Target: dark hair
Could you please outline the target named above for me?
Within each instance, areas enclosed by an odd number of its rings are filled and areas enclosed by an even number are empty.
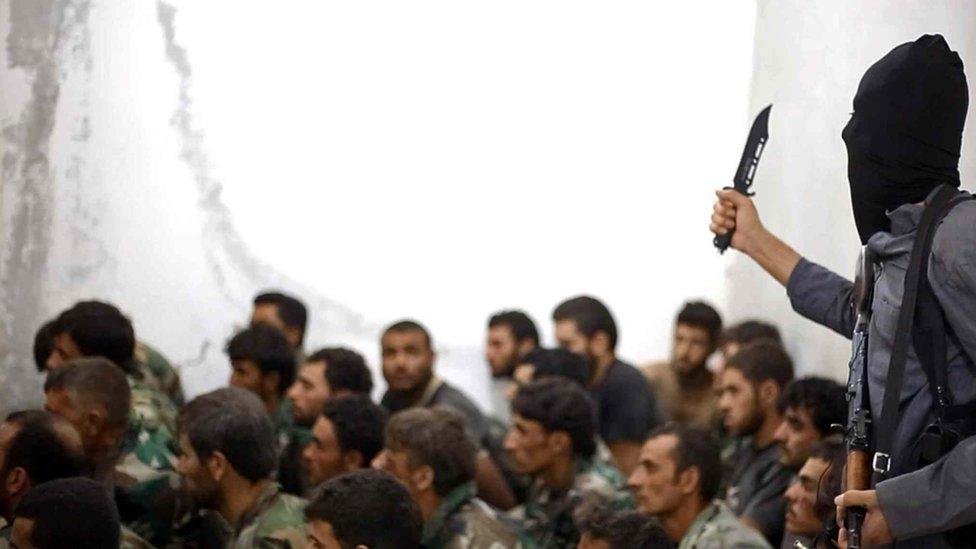
[[[589,459],[596,451],[595,437],[597,428],[595,407],[591,398],[581,386],[564,378],[553,376],[536,380],[529,384],[519,388],[512,403],[512,412],[526,419],[539,422],[548,432],[563,431],[570,435],[574,455]]]
[[[388,416],[386,411],[375,403],[366,395],[350,395],[331,399],[325,403],[323,414],[332,424],[340,447],[344,452],[357,451],[363,456],[363,462],[368,466],[374,457],[382,450],[384,442],[384,429]]]
[[[677,315],[675,324],[683,324],[703,329],[708,332],[711,344],[717,344],[723,326],[722,319],[716,309],[704,301],[693,301],[685,303]]]
[[[55,321],[51,320],[42,325],[36,332],[33,345],[33,354],[36,368],[38,372],[44,372],[47,368],[47,362],[54,350],[54,335]]]
[[[603,507],[592,506],[580,513],[576,521],[580,534],[588,534],[593,538],[607,542],[608,546],[615,548],[626,547],[636,549],[671,549],[673,545],[656,519],[651,515],[631,510],[614,510]]]
[[[618,336],[616,324],[612,315],[609,310],[601,301],[589,296],[580,296],[564,301],[555,308],[552,317],[555,322],[570,320],[575,322],[578,330],[588,338],[592,338],[596,333],[601,331],[607,334],[611,350],[616,347]]]
[[[772,380],[782,389],[793,379],[794,371],[792,361],[790,357],[782,346],[770,340],[758,340],[743,347],[727,360],[725,367],[739,370],[753,385],[757,385],[767,380]]]
[[[659,437],[671,435],[677,439],[674,456],[676,463],[676,471],[680,472],[686,470],[690,467],[696,467],[699,471],[700,482],[699,493],[703,502],[708,503],[717,496],[722,481],[722,467],[718,442],[712,434],[704,428],[670,422],[653,430],[647,440]]]
[[[424,335],[429,349],[433,349],[433,340],[427,328],[415,320],[405,319],[396,322],[388,326],[383,332],[381,339],[391,332],[402,332],[419,331]]]
[[[132,373],[134,369],[135,334],[131,321],[114,305],[98,301],[82,301],[60,314],[54,322],[51,335],[69,334],[71,338],[85,356],[102,356],[112,361],[128,373]]]
[[[66,547],[84,547],[90,549],[118,549],[121,529],[119,515],[115,505],[104,486],[88,478],[75,477],[54,480],[38,485],[26,493],[14,511],[14,519],[20,518],[34,521],[30,542],[40,549],[54,549]]]
[[[779,331],[773,324],[758,320],[747,320],[734,325],[730,326],[723,331],[720,338],[720,345],[725,345],[731,343],[735,343],[742,346],[755,341],[763,339],[771,340],[782,345],[782,339]]]
[[[318,350],[306,358],[306,362],[324,362],[326,366],[324,373],[326,381],[333,392],[345,390],[355,393],[369,395],[373,387],[372,375],[362,355],[350,349],[339,347],[331,347]]]
[[[55,479],[82,476],[88,472],[81,446],[72,449],[57,432],[55,422],[59,419],[64,422],[68,421],[47,412],[36,410],[27,410],[10,413],[4,423],[16,425],[20,427],[9,442],[5,459],[0,470],[0,479],[15,468],[23,468],[33,486]]]
[[[294,352],[284,335],[277,330],[269,326],[258,324],[237,333],[227,345],[226,351],[231,361],[244,360],[250,360],[255,362],[263,374],[277,373],[279,377],[278,391],[281,395],[294,381],[296,364]]]
[[[264,292],[255,297],[253,303],[255,306],[268,304],[276,306],[277,315],[286,326],[298,329],[300,334],[299,339],[300,342],[304,341],[308,317],[307,308],[301,301],[294,297],[280,292]]]
[[[391,450],[406,453],[411,467],[429,466],[434,472],[433,487],[438,496],[444,497],[459,486],[474,480],[477,449],[466,433],[463,418],[454,409],[443,406],[436,406],[432,408],[411,408],[393,415],[387,424],[385,431],[385,446]]]
[[[82,400],[104,408],[108,425],[124,431],[128,425],[131,402],[131,393],[125,373],[117,366],[106,358],[98,357],[90,357],[71,360],[48,373],[44,385],[44,391],[66,391],[74,394],[72,401],[77,405],[76,396]]]
[[[262,402],[251,392],[239,388],[229,387],[216,390],[197,397],[183,407],[178,418],[178,431],[186,435],[197,456],[204,460],[216,451],[222,453],[237,473],[253,483],[270,477],[277,466],[277,454],[274,428]]]
[[[488,325],[491,328],[502,326],[508,326],[512,331],[516,342],[521,342],[527,339],[532,341],[533,345],[538,346],[540,342],[538,331],[535,324],[527,314],[521,311],[515,310],[507,310],[496,313],[490,317]]]
[[[306,520],[328,522],[342,549],[351,549],[360,545],[375,549],[415,549],[419,547],[422,535],[423,521],[420,510],[405,487],[390,474],[379,470],[365,469],[338,476],[323,483],[317,491],[317,496],[306,506],[305,513]]]
[[[794,380],[787,385],[778,402],[778,407],[781,414],[789,408],[806,410],[810,415],[813,425],[824,438],[832,433],[831,425],[845,423],[847,411],[846,390],[844,386],[830,379],[811,376]]]
[[[518,361],[518,364],[530,364],[534,366],[533,379],[540,379],[547,376],[559,376],[575,382],[584,388],[590,380],[590,371],[586,359],[582,356],[564,349],[547,349],[539,348],[530,352]]]
[[[834,499],[842,493],[843,472],[846,462],[845,446],[841,436],[830,436],[816,443],[811,451],[810,458],[825,461],[829,466],[818,483],[817,497],[814,507],[814,513],[824,521],[824,535],[826,539],[837,539],[837,529]]]

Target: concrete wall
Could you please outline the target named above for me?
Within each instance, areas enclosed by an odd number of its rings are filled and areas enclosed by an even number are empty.
[[[942,33],[967,66],[972,89],[976,61],[976,4],[965,0],[947,1],[872,0],[815,2],[770,0],[758,2],[753,80],[750,103],[753,113],[767,104],[774,103],[770,125],[770,140],[757,176],[757,204],[765,224],[805,256],[851,278],[859,247],[850,207],[846,168],[846,153],[840,134],[852,109],[852,100],[861,76],[871,64],[899,44],[927,33]],[[782,288],[742,255],[729,260],[726,285],[728,311],[737,318],[751,317],[760,311],[780,324],[801,370],[844,377],[850,348],[845,339],[794,314]],[[976,101],[971,100],[968,126],[964,136],[961,167],[963,187],[973,191],[976,168]]]

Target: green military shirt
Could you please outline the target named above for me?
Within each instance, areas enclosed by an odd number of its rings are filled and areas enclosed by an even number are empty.
[[[741,523],[737,517],[722,503],[712,503],[700,512],[680,542],[678,549],[772,549],[762,535]]]
[[[476,488],[474,483],[467,483],[455,489],[444,498],[432,517],[424,525],[422,545],[425,549],[522,549],[530,546],[522,541],[513,524],[507,523],[505,518],[483,501],[476,497]]]
[[[179,478],[177,473],[170,469],[156,469],[145,463],[143,459],[130,450],[123,453],[112,472],[112,483],[122,523],[138,536],[155,545],[162,546],[171,541],[173,533],[173,523],[176,516],[179,494]]]
[[[178,372],[164,356],[152,347],[142,342],[137,342],[134,355],[137,362],[143,366],[150,384],[161,391],[178,407],[186,403]]]
[[[131,407],[129,417],[129,426],[123,446],[124,452],[132,452],[144,463],[153,469],[164,470],[172,470],[175,463],[173,451],[175,447],[174,437],[177,409],[166,396],[143,381],[130,377],[128,378],[131,395]]]
[[[509,512],[509,516],[521,522],[527,534],[543,549],[556,548],[574,548],[578,542],[580,536],[573,517],[573,512],[584,504],[619,509],[633,508],[633,501],[626,489],[623,475],[615,468],[600,460],[577,460],[575,476],[569,489],[562,493],[558,493],[546,486],[541,477],[534,480],[525,503]]]
[[[9,548],[9,544],[11,536],[12,525],[6,523],[5,519],[0,516],[0,549],[5,549]]]
[[[238,524],[234,527],[227,547],[233,549],[268,548],[285,548],[296,549],[304,547],[307,538],[304,513],[306,501],[300,498],[283,493],[277,483],[269,482],[255,503],[242,517]]]

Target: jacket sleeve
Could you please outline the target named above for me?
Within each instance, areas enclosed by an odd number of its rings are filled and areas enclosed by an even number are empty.
[[[976,437],[971,437],[959,443],[949,454],[938,461],[922,469],[881,482],[876,486],[879,503],[895,539],[904,540],[945,531],[976,521]]]
[[[794,269],[787,284],[787,294],[795,311],[806,318],[833,330],[848,339],[852,337],[855,319],[851,303],[853,288],[852,282],[817,264],[802,258]]]

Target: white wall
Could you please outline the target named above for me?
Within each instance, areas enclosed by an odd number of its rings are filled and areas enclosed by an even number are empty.
[[[866,68],[897,45],[927,33],[941,33],[969,68],[971,89],[976,59],[976,3],[970,1],[874,0],[813,2],[768,0],[758,2],[754,70],[750,103],[752,112],[774,102],[770,126],[770,140],[756,178],[757,202],[764,223],[805,256],[851,278],[859,246],[849,202],[846,153],[840,134],[848,119],[857,85]],[[793,313],[783,289],[751,262],[736,254],[728,268],[726,283],[728,311],[736,318],[752,317],[757,310],[776,320],[787,335],[787,343],[803,372],[815,372],[841,378],[846,376],[849,342]],[[964,189],[975,189],[976,166],[976,109],[971,101],[960,166]]]
[[[665,356],[673,312],[686,297],[722,298],[723,262],[712,249],[706,227],[713,189],[730,181],[753,109],[747,109],[755,7],[745,2],[624,2],[504,1],[478,5],[451,1],[326,3],[168,2],[93,0],[7,0],[0,3],[0,94],[3,167],[0,198],[0,409],[37,403],[39,378],[31,372],[30,341],[39,323],[82,297],[114,300],[135,319],[138,333],[181,365],[186,386],[192,394],[226,383],[223,343],[247,315],[250,297],[262,287],[278,286],[305,296],[314,310],[309,345],[344,343],[368,353],[375,366],[377,328],[406,314],[428,323],[442,350],[441,370],[484,401],[486,378],[480,352],[485,320],[497,308],[525,307],[548,333],[550,310],[559,300],[584,291],[606,299],[622,325],[621,354],[634,361]]]

